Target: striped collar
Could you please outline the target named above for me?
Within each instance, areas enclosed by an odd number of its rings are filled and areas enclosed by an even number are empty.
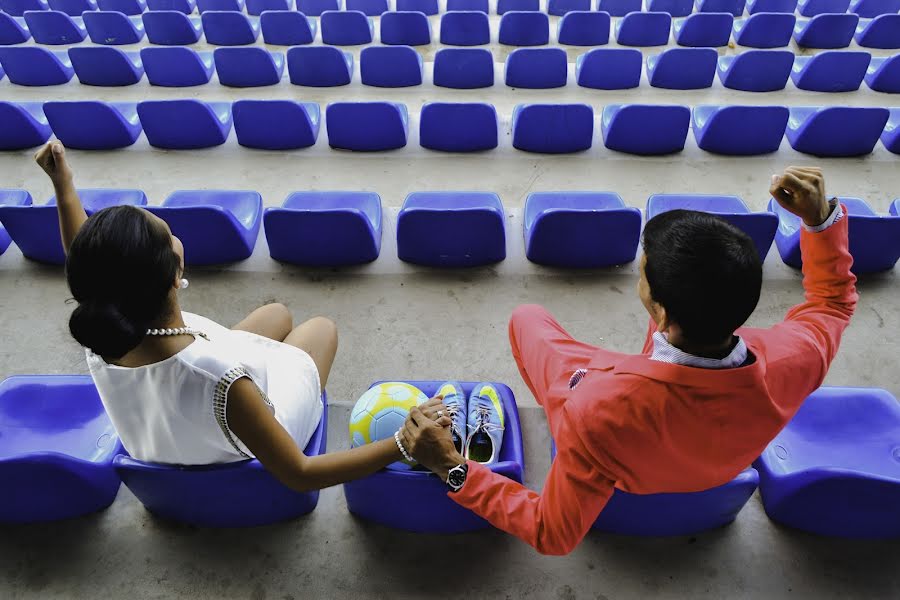
[[[658,331],[653,333],[653,350],[650,359],[661,362],[708,369],[728,369],[742,366],[746,362],[748,355],[747,347],[743,339],[739,336],[737,343],[728,356],[721,359],[696,356],[685,352],[671,344],[664,333]]]

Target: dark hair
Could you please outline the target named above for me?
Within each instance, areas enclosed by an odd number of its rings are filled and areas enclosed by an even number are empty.
[[[172,246],[171,236],[166,229],[153,222],[144,211],[132,206],[115,206],[98,211],[86,221],[72,242],[66,261],[67,282],[74,299],[79,304],[70,317],[69,326],[72,336],[83,346],[103,357],[119,358],[137,346],[145,336],[146,330],[167,317],[169,293],[180,268],[180,261]]]
[[[758,303],[762,284],[762,265],[754,243],[748,235],[721,218],[712,214],[685,210],[672,210],[658,215],[647,222],[643,234],[643,249],[646,257],[645,272],[652,299],[664,307],[671,320],[679,326],[688,340],[700,344],[712,344],[724,341],[746,322]]]

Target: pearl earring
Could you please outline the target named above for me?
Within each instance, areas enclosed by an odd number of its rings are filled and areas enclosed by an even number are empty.
[[[189,286],[189,282],[187,279],[183,278],[180,281],[179,288],[182,289],[187,289]]]

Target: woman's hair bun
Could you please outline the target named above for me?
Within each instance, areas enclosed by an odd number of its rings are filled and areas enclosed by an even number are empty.
[[[146,327],[141,327],[132,320],[128,319],[114,304],[102,302],[86,302],[76,307],[69,320],[70,332],[77,342],[99,356],[114,358],[120,358],[139,344],[146,334]]]

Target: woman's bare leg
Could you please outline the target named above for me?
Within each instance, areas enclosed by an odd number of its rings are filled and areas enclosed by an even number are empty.
[[[271,303],[258,308],[231,329],[251,332],[276,341],[282,342],[291,333],[293,326],[293,319],[291,313],[282,303]]]
[[[283,339],[284,343],[292,345],[305,351],[311,356],[318,370],[322,388],[324,389],[336,354],[338,343],[337,327],[330,319],[323,317],[314,317],[295,328]]]

